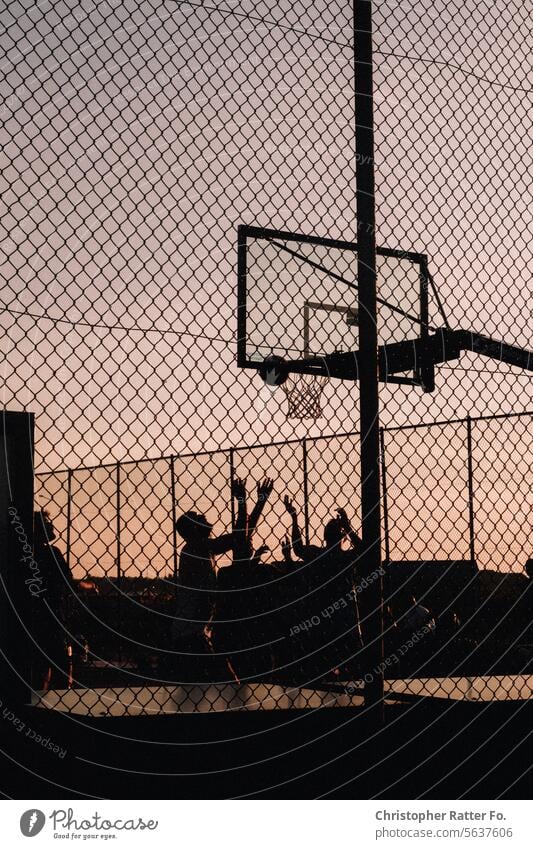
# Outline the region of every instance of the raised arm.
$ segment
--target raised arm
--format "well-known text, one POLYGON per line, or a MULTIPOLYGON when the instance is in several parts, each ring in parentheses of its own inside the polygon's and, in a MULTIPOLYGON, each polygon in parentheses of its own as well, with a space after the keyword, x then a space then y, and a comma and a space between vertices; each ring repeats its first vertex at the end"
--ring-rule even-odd
POLYGON ((260 565, 262 556, 270 550, 268 546, 264 545, 258 548, 258 549, 254 551, 250 561, 250 566, 255 567, 260 565))
POLYGON ((293 566, 292 553, 292 549, 291 540, 289 536, 285 536, 281 543, 281 548, 283 556, 284 564, 287 566, 293 566))
POLYGON ((255 529, 265 505, 273 489, 273 479, 266 477, 261 483, 257 485, 257 501, 248 519, 248 534, 251 535, 255 529))
POLYGON ((357 533, 353 529, 347 515, 346 511, 342 508, 337 508, 337 514, 341 523, 342 530, 348 535, 353 549, 358 550, 361 544, 361 540, 357 533))
POLYGON ((248 538, 247 527, 246 490, 245 481, 239 478, 235 478, 232 484, 232 497, 236 499, 237 505, 235 515, 235 524, 233 530, 233 554, 234 562, 244 560, 249 558, 251 554, 247 545, 248 538))
POLYGON ((210 548, 213 554, 217 555, 228 552, 233 549, 235 552, 235 546, 237 545, 243 548, 243 540, 246 535, 246 522, 247 518, 246 507, 246 496, 245 481, 236 477, 232 482, 231 491, 232 498, 235 498, 237 502, 237 507, 235 515, 235 523, 231 533, 224 534, 210 540, 210 548))
POLYGON ((246 485, 244 479, 234 478, 232 485, 232 497, 236 500, 237 504, 235 515, 235 522, 234 531, 246 531, 247 518, 246 499, 246 485))
POLYGON ((285 508, 291 517, 291 534, 292 548, 296 556, 301 559, 305 559, 305 548, 302 542, 300 529, 298 525, 297 512, 292 499, 287 494, 284 498, 284 504, 285 508))

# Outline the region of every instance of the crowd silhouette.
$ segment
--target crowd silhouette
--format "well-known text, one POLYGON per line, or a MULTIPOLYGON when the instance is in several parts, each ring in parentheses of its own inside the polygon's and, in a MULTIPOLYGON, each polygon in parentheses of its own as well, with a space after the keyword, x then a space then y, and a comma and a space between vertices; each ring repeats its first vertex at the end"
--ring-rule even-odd
MULTIPOLYGON (((400 569, 368 575, 361 543, 345 509, 338 506, 324 524, 322 545, 311 545, 303 536, 295 503, 288 494, 282 500, 287 520, 279 532, 279 553, 264 546, 254 548, 255 533, 273 492, 273 480, 267 477, 256 486, 256 501, 250 510, 245 480, 234 478, 231 491, 233 521, 231 531, 217 536, 206 515, 192 510, 179 515, 175 528, 182 541, 172 614, 160 620, 160 644, 152 670, 162 683, 195 684, 234 682, 266 682, 302 686, 320 682, 332 684, 365 679, 379 672, 395 678, 450 674, 460 668, 483 665, 484 642, 471 635, 479 618, 471 614, 467 633, 456 608, 462 593, 453 588, 459 574, 457 569, 429 580, 430 563, 411 572, 408 580, 400 569), (375 670, 375 654, 365 643, 366 587, 379 577, 384 579, 384 669, 375 670), (435 596, 437 614, 429 608, 427 589, 419 602, 412 588, 429 586, 443 589, 442 597, 435 596), (226 554, 226 563, 217 564, 218 556, 226 554)), ((45 510, 34 515, 34 587, 32 632, 37 651, 36 681, 43 690, 71 686, 74 646, 88 647, 86 639, 78 634, 69 606, 77 590, 63 555, 54 544, 55 530, 45 510)), ((521 597, 522 620, 531 621, 531 591, 521 597)), ((467 609, 476 610, 473 589, 469 589, 467 609)), ((529 652, 530 632, 521 638, 523 652, 529 652)), ((533 561, 527 561, 526 574, 533 577, 533 561)), ((467 589, 473 579, 465 573, 467 589)))
POLYGON ((180 552, 176 615, 172 630, 173 658, 170 671, 180 680, 192 682, 211 680, 227 675, 233 680, 311 681, 327 677, 353 677, 361 668, 363 649, 356 591, 361 542, 351 525, 345 510, 340 507, 325 526, 322 546, 306 545, 303 541, 296 508, 291 498, 285 495, 284 502, 291 528, 280 540, 282 559, 272 563, 262 562, 269 549, 264 546, 254 550, 253 540, 259 519, 273 491, 273 480, 267 477, 257 487, 257 500, 252 510, 248 511, 245 480, 236 478, 232 487, 235 521, 231 533, 213 537, 213 528, 204 515, 189 510, 177 520, 176 530, 185 542, 180 552), (231 552, 231 563, 216 570, 215 556, 231 552))

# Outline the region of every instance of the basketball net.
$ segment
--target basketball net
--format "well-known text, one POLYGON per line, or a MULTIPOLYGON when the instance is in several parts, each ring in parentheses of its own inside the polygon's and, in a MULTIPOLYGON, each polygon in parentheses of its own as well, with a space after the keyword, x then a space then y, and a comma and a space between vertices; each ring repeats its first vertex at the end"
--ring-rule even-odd
POLYGON ((321 397, 326 385, 329 381, 329 377, 304 374, 290 374, 286 381, 281 386, 288 400, 288 418, 317 420, 322 414, 321 397))

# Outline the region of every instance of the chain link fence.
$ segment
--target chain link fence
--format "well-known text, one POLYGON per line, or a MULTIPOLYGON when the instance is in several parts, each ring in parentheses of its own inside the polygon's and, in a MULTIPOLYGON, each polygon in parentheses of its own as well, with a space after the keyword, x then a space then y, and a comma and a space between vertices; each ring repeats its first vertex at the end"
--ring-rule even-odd
MULTIPOLYGON (((355 527, 359 527, 358 432, 315 438, 104 466, 40 473, 36 475, 36 500, 39 508, 49 512, 72 574, 79 581, 91 576, 112 578, 177 578, 179 551, 183 544, 175 529, 176 514, 196 508, 204 512, 222 533, 232 530, 231 480, 236 476, 257 481, 269 475, 275 479, 274 496, 257 531, 257 541, 280 555, 280 540, 289 531, 282 499, 287 492, 294 500, 302 517, 303 538, 317 541, 336 504, 349 509, 355 527)), ((531 512, 530 464, 532 412, 382 429, 382 473, 384 486, 383 549, 384 561, 475 560, 480 568, 505 573, 522 573, 531 554, 529 517, 531 512)))
MULTIPOLYGON (((65 631, 74 658, 70 672, 77 687, 45 698, 47 703, 84 711, 87 703, 81 684, 90 690, 91 710, 137 712, 144 709, 143 700, 150 693, 150 711, 175 709, 176 688, 160 682, 167 675, 166 653, 172 650, 172 625, 180 591, 178 563, 183 542, 176 533, 176 515, 195 508, 205 513, 217 536, 233 528, 231 480, 241 476, 256 482, 269 475, 276 482, 257 532, 256 546, 267 545, 260 594, 255 586, 244 588, 231 609, 237 623, 248 621, 249 629, 283 658, 283 664, 268 667, 273 689, 248 682, 244 702, 256 703, 254 686, 268 702, 287 704, 285 667, 300 663, 313 643, 308 637, 323 612, 299 597, 284 570, 283 537, 290 535, 290 522, 281 499, 288 492, 297 506, 305 542, 320 545, 325 527, 338 505, 345 507, 358 528, 359 483, 356 474, 360 435, 354 433, 193 455, 37 474, 37 501, 49 511, 74 584, 65 631), (126 702, 112 689, 122 682, 129 692, 126 702)), ((458 698, 530 697, 533 657, 529 642, 531 622, 529 579, 522 573, 529 557, 531 494, 528 461, 510 465, 509 453, 530 457, 532 413, 511 416, 458 420, 382 430, 383 556, 386 567, 386 606, 398 615, 408 593, 416 596, 432 615, 423 654, 406 645, 400 668, 398 633, 391 635, 389 661, 392 690, 398 695, 426 693, 458 698)), ((361 703, 362 685, 338 691, 331 679, 327 689, 334 704, 361 703)), ((212 700, 238 698, 227 681, 209 695, 212 700)), ((223 623, 216 613, 210 625, 215 647, 223 623)), ((232 564, 231 552, 216 558, 219 572, 232 564)), ((217 595, 219 613, 227 606, 223 586, 217 595)), ((254 675, 264 676, 261 655, 255 659, 254 675)), ((295 689, 291 696, 296 706, 303 704, 301 691, 295 689)), ((311 706, 320 697, 308 687, 307 697, 311 706)), ((180 710, 192 709, 187 689, 180 710)), ((202 711, 207 709, 203 691, 198 691, 202 711)), ((223 678, 223 661, 216 673, 223 678)))
MULTIPOLYGON (((93 665, 86 687, 58 690, 60 703, 106 711, 122 697, 94 689, 141 681, 144 695, 123 696, 131 710, 160 710, 166 699, 144 686, 161 661, 160 622, 175 620, 179 555, 174 519, 190 509, 208 513, 227 531, 237 519, 229 481, 247 471, 256 483, 264 474, 275 478, 275 494, 290 493, 312 544, 336 504, 350 505, 358 528, 358 443, 352 433, 359 419, 357 382, 332 380, 325 384, 317 420, 288 418, 286 395, 237 365, 237 228, 241 224, 356 244, 353 9, 349 2, 126 0, 15 0, 4 4, 2 223, 2 401, 5 409, 36 413, 37 504, 50 510, 77 586, 73 600, 79 625, 69 643, 83 670, 93 665)), ((416 318, 430 327, 472 332, 527 351, 531 344, 531 19, 527 4, 399 2, 373 2, 377 242, 383 257, 424 257, 430 284, 427 314, 416 318)), ((465 674, 491 673, 497 693, 526 692, 529 661, 528 646, 525 563, 529 559, 531 376, 526 369, 469 350, 453 361, 437 364, 434 393, 413 384, 381 383, 385 558, 394 563, 477 561, 476 617, 450 608, 446 630, 462 643, 458 676, 447 659, 424 677, 425 649, 414 648, 384 671, 412 695, 441 692, 444 680, 486 699, 489 685, 465 674), (500 660, 478 648, 497 620, 507 652, 500 660)), ((395 310, 379 319, 393 343, 415 303, 407 287, 413 272, 390 272, 387 298, 396 297, 395 310)), ((272 703, 301 703, 302 696, 286 689, 302 678, 281 651, 276 660, 280 680, 252 684, 275 691, 272 703)), ((288 519, 277 497, 257 528, 278 558, 280 530, 288 519)), ((358 703, 361 695, 331 681, 327 693, 307 694, 309 702, 358 703)), ((309 313, 310 334, 344 344, 329 327, 333 313, 309 313)), ((348 278, 354 259, 329 247, 334 273, 348 278)), ((231 701, 223 683, 207 699, 217 706, 231 701)), ((246 703, 268 705, 265 688, 246 703)), ((262 614, 260 592, 249 609, 262 614)), ((306 260, 325 262, 318 247, 306 260)), ((422 647, 445 638, 431 632, 422 647)), ((398 632, 391 643, 401 647, 408 641, 398 632)), ((273 272, 255 255, 264 277, 273 272)), ((391 606, 389 631, 399 626, 391 606)), ((430 593, 422 607, 436 606, 430 593)))

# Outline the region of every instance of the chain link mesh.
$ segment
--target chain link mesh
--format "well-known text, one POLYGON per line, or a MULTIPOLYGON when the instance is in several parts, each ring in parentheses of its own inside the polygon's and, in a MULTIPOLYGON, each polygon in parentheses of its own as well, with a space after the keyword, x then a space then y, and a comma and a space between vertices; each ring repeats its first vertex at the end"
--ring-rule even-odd
MULTIPOLYGON (((279 540, 289 527, 280 495, 292 496, 310 541, 318 542, 335 505, 349 506, 355 529, 359 526, 358 440, 351 434, 358 421, 358 384, 331 379, 322 396, 322 416, 315 421, 288 418, 285 394, 236 364, 237 225, 244 224, 356 243, 353 39, 352 5, 344 2, 196 2, 131 0, 50 0, 37 4, 13 0, 4 9, 2 232, 3 406, 36 413, 37 505, 49 510, 74 579, 68 617, 75 686, 48 692, 48 704, 93 712, 165 710, 197 698, 198 710, 253 703, 222 684, 179 695, 149 679, 165 680, 178 589, 179 546, 174 519, 191 509, 207 514, 222 534, 236 521, 229 482, 239 476, 275 478, 275 490, 256 535, 279 561, 279 540)), ((531 21, 526 3, 513 0, 502 7, 470 0, 458 4, 379 2, 374 7, 377 241, 380 248, 427 258, 430 325, 474 332, 525 350, 531 345, 531 21)), ((531 554, 531 377, 527 370, 466 350, 458 360, 437 365, 434 394, 409 385, 380 384, 383 439, 384 557, 395 563, 478 561, 470 608, 428 596, 425 603, 437 622, 436 632, 384 671, 396 690, 482 699, 530 691, 529 579, 520 573, 531 554)), ((278 680, 245 685, 257 689, 257 704, 360 701, 360 692, 288 694, 290 658, 277 651, 278 680)), ((407 291, 411 273, 398 257, 401 274, 391 271, 399 308, 414 307, 407 291)), ((283 266, 315 289, 329 282, 314 269, 296 275, 293 256, 283 266)), ((330 252, 330 271, 349 278, 354 260, 330 252)), ((395 337, 404 319, 392 310, 382 325, 395 337)), ((310 325, 315 338, 334 320, 329 313, 310 325)), ((274 623, 281 635, 297 623, 284 616, 274 623)), ((391 645, 402 646, 412 637, 397 633, 391 645)), ((265 603, 271 613, 277 606, 274 590, 265 603)), ((391 598, 391 623, 399 625, 391 598)))
MULTIPOLYGON (((268 562, 283 563, 281 543, 289 528, 281 496, 288 492, 303 518, 302 537, 318 546, 335 503, 359 504, 358 433, 354 433, 215 452, 37 475, 37 502, 54 505, 53 522, 76 583, 77 602, 71 604, 65 633, 80 659, 74 665, 75 688, 43 696, 45 703, 83 713, 87 704, 81 685, 88 686, 91 709, 112 713, 195 710, 208 710, 204 690, 163 685, 171 642, 171 624, 175 614, 180 541, 174 530, 173 494, 181 509, 194 507, 206 513, 217 534, 230 531, 234 520, 231 509, 231 476, 259 480, 269 473, 275 478, 275 495, 257 531, 256 546, 269 546, 268 562), (114 691, 120 680, 126 688, 114 691)), ((475 419, 384 429, 382 465, 384 487, 383 558, 392 567, 386 588, 385 606, 401 607, 405 592, 415 594, 439 621, 438 642, 432 632, 424 653, 405 652, 400 678, 392 673, 389 685, 395 696, 428 694, 465 699, 524 698, 530 691, 528 578, 523 573, 528 557, 528 523, 532 505, 526 459, 531 453, 531 413, 501 418, 475 419), (509 457, 509 444, 523 459, 514 464, 509 457), (480 571, 464 566, 473 558, 480 571), (486 457, 496 456, 495 464, 487 466, 486 457)), ((258 600, 246 591, 236 607, 239 621, 253 620, 253 628, 284 660, 273 672, 280 679, 305 656, 305 639, 293 640, 297 626, 306 637, 314 614, 284 578, 264 572, 265 593, 258 600)), ((213 704, 226 697, 256 709, 255 695, 282 706, 313 706, 319 697, 329 704, 360 704, 362 689, 350 684, 339 692, 329 683, 328 695, 311 687, 287 691, 280 686, 246 683, 245 697, 227 682, 211 689, 213 704)), ((388 659, 404 646, 397 634, 393 640, 388 659)), ((216 565, 222 570, 231 563, 231 555, 221 555, 216 565)), ((355 512, 353 525, 358 526, 361 517, 355 512)))

